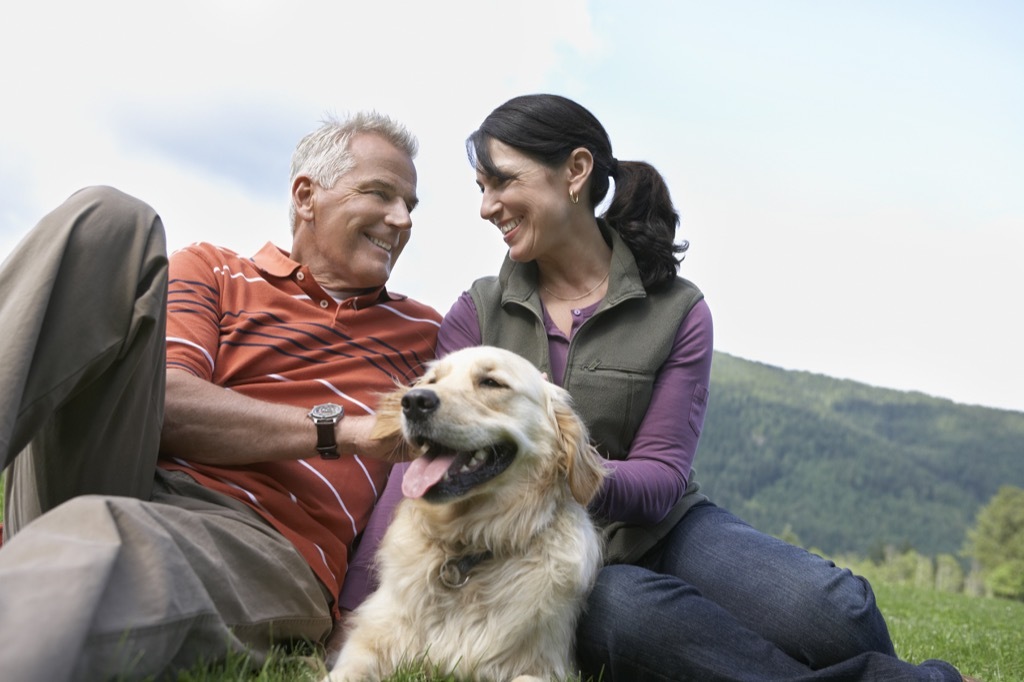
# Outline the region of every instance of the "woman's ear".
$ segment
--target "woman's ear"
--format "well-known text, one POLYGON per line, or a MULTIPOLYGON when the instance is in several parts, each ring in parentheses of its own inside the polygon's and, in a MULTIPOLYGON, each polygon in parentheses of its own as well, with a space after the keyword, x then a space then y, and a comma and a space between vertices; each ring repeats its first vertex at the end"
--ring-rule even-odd
POLYGON ((566 162, 566 167, 567 177, 569 184, 569 190, 571 194, 581 195, 593 170, 594 164, 594 160, 592 155, 589 150, 584 147, 578 147, 571 152, 566 162))

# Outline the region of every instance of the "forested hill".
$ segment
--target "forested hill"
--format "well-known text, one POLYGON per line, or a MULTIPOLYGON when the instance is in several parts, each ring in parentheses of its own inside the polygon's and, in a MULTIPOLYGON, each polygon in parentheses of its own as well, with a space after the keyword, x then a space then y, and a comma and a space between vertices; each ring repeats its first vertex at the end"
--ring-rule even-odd
POLYGON ((895 391, 809 373, 784 370, 717 352, 714 359, 708 412, 695 466, 698 479, 710 497, 765 532, 778 535, 792 529, 801 544, 832 554, 844 552, 872 555, 885 546, 912 547, 925 554, 958 553, 980 507, 988 503, 1001 484, 1024 487, 1024 413, 962 405, 920 394, 895 391))

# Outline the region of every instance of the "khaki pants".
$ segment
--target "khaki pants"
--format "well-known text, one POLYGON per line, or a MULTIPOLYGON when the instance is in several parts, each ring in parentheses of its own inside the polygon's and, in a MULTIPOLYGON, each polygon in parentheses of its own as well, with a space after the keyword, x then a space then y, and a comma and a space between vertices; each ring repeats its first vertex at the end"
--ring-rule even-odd
POLYGON ((0 551, 0 677, 12 680, 89 680, 161 677, 201 661, 221 660, 227 651, 248 651, 258 661, 269 645, 299 639, 320 640, 331 630, 330 599, 294 547, 244 505, 205 489, 183 474, 168 474, 155 469, 163 409, 167 264, 162 223, 151 207, 108 187, 79 191, 37 225, 0 268, 0 467, 6 467, 4 543, 0 551))

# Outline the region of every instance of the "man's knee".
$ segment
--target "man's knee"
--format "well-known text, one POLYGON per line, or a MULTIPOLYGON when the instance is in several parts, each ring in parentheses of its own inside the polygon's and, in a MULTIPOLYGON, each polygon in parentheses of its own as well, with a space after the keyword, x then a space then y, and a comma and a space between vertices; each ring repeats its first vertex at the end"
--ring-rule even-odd
POLYGON ((105 229, 122 230, 137 226, 143 229, 147 229, 158 221, 157 213, 149 204, 114 187, 100 185, 83 188, 71 195, 62 206, 62 209, 72 212, 77 218, 77 222, 88 226, 90 230, 105 229))
POLYGON ((98 495, 83 495, 67 500, 18 528, 7 538, 11 547, 21 546, 30 541, 35 546, 46 546, 52 549, 60 549, 62 553, 70 548, 101 544, 107 545, 119 543, 114 526, 114 507, 119 499, 98 495))
POLYGON ((105 185, 95 185, 81 188, 68 197, 64 204, 81 208, 95 206, 100 210, 133 211, 153 211, 149 205, 135 197, 124 192, 114 187, 105 185))

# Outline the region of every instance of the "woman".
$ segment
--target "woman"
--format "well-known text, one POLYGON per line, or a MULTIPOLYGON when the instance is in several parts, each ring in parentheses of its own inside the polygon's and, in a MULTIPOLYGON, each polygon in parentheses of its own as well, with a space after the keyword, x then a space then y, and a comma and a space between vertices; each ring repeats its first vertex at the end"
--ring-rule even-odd
POLYGON ((678 218, 662 176, 647 163, 615 160, 605 129, 589 111, 572 101, 552 94, 514 97, 493 111, 466 142, 482 194, 480 216, 499 229, 509 251, 498 276, 480 279, 452 306, 439 331, 439 356, 470 345, 493 344, 520 353, 569 390, 612 474, 592 511, 607 530, 608 556, 578 629, 577 652, 584 674, 607 680, 725 680, 808 679, 961 680, 950 664, 933 660, 916 667, 898 659, 868 583, 816 556, 760 533, 701 495, 691 467, 704 419, 713 349, 711 313, 698 288, 675 274, 688 244, 674 242, 678 218), (611 178, 616 182, 612 200, 600 220, 594 212, 609 192, 611 178))

